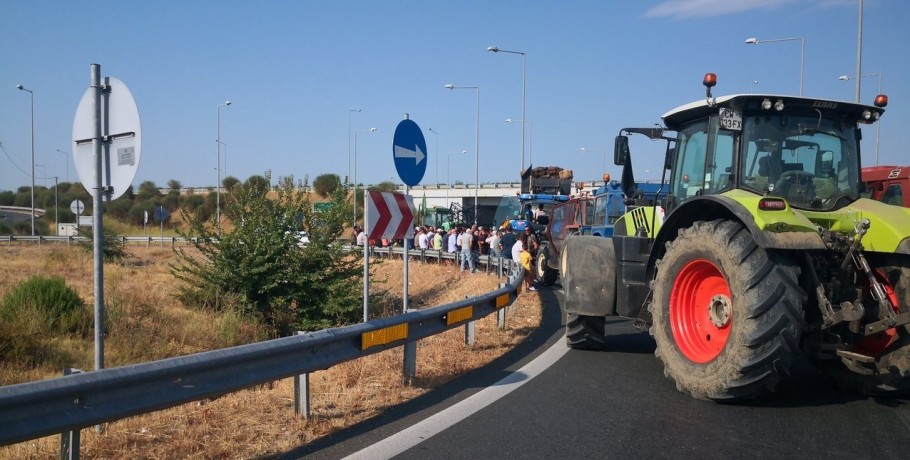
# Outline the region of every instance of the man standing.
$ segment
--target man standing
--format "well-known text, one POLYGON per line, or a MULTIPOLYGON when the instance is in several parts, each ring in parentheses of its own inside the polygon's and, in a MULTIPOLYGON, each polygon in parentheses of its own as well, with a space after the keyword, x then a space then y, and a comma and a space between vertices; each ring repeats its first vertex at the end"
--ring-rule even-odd
POLYGON ((496 231, 491 233, 489 237, 486 240, 487 246, 489 249, 491 257, 499 257, 501 253, 499 248, 500 240, 502 233, 499 229, 496 231))
POLYGON ((506 227, 505 231, 500 240, 500 250, 503 257, 507 259, 510 259, 512 255, 511 250, 517 239, 516 235, 512 231, 511 227, 506 227))
POLYGON ((461 261, 460 272, 464 272, 466 263, 468 265, 471 273, 474 273, 475 269, 472 247, 474 238, 472 231, 468 230, 462 233, 459 239, 461 244, 461 261))

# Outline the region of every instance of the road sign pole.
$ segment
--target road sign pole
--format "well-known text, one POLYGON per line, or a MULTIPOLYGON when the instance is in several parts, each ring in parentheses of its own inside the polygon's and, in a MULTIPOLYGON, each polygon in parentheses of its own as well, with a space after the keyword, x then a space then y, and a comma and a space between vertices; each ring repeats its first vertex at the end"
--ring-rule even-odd
MULTIPOLYGON (((404 344, 403 351, 403 378, 405 384, 410 384, 416 373, 416 342, 409 341, 404 344)), ((403 288, 403 313, 409 312, 409 289, 408 284, 409 276, 408 265, 409 257, 407 253, 407 240, 406 236, 404 240, 405 252, 405 256, 403 259, 403 275, 404 279, 403 288)), ((405 185, 405 195, 409 195, 409 186, 405 185)))
POLYGON ((365 240, 363 248, 364 254, 364 268, 363 303, 364 322, 369 321, 369 239, 370 231, 373 229, 368 228, 369 224, 369 208, 367 200, 370 198, 366 189, 363 190, 364 216, 364 227, 363 231, 365 236, 365 240))
POLYGON ((94 370, 100 370, 104 368, 104 303, 103 280, 103 252, 102 183, 102 110, 101 100, 102 94, 100 71, 100 64, 91 64, 91 86, 93 90, 93 111, 94 135, 92 140, 95 168, 95 181, 93 189, 93 208, 94 285, 94 370))

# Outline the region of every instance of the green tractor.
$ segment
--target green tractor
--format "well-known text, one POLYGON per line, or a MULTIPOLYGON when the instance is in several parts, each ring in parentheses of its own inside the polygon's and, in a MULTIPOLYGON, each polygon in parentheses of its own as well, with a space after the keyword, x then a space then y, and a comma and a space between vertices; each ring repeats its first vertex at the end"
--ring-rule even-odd
POLYGON ((706 99, 679 107, 662 116, 666 128, 624 129, 615 141, 614 163, 624 166, 623 185, 633 187, 628 134, 644 134, 654 140, 667 140, 664 175, 669 174, 668 187, 659 200, 633 203, 615 225, 613 237, 573 236, 567 239, 560 261, 567 314, 567 343, 572 348, 603 348, 606 316, 633 318, 637 328, 650 333, 656 342, 655 354, 663 363, 666 376, 675 381, 677 389, 696 398, 729 401, 753 398, 774 390, 801 355, 844 386, 870 395, 894 395, 910 388, 910 210, 862 198, 859 125, 874 123, 883 114, 888 98, 879 94, 873 106, 809 98, 752 94, 712 97, 716 75, 705 75, 706 99))

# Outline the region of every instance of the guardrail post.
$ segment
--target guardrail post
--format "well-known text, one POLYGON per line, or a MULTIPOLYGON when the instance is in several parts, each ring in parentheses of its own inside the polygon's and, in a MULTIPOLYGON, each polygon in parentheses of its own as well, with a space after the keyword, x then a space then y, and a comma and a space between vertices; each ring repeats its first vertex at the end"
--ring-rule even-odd
MULTIPOLYGON (((299 416, 301 415, 306 419, 310 419, 310 410, 311 406, 310 402, 309 379, 309 373, 294 376, 294 401, 295 415, 299 416)), ((305 333, 305 331, 297 331, 297 335, 301 335, 305 333)))
MULTIPOLYGON (((62 433, 61 432, 60 455, 61 460, 78 460, 80 457, 80 430, 72 430, 62 433)), ((74 368, 64 368, 63 372, 65 376, 84 372, 82 370, 74 368)))
POLYGON ((410 385, 413 379, 416 375, 416 367, 417 341, 407 341, 403 347, 403 381, 405 385, 410 385))
POLYGON ((473 346, 475 342, 475 321, 471 321, 465 324, 465 345, 473 346))

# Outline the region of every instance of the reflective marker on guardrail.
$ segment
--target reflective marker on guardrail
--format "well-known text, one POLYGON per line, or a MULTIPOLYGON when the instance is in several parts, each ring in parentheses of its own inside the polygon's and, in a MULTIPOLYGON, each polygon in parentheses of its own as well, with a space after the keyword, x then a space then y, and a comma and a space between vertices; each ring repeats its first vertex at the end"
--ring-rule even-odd
POLYGON ((448 326, 454 325, 464 321, 472 319, 473 315, 473 306, 468 306, 459 309, 453 310, 448 313, 446 317, 446 322, 448 326))
POLYGON ((368 332, 362 334, 362 350, 366 350, 372 347, 388 344, 400 340, 405 340, 408 336, 408 324, 404 323, 368 332))

